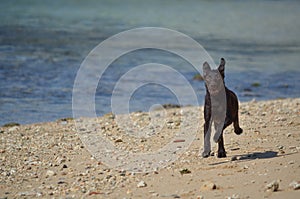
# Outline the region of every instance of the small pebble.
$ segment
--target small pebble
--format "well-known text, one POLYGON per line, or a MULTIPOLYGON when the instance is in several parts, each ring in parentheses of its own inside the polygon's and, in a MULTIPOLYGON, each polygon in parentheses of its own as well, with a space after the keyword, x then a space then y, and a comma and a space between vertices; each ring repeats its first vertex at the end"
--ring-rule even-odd
POLYGON ((10 128, 9 127, 8 132, 12 132, 18 130, 20 128, 18 126, 14 126, 10 128))
POLYGON ((228 199, 239 199, 240 198, 239 195, 235 194, 233 194, 233 195, 227 198, 228 199))
POLYGON ((233 156, 231 159, 231 161, 236 161, 241 159, 241 156, 233 156))
POLYGON ((289 186, 290 187, 294 190, 296 190, 300 189, 300 183, 296 181, 294 181, 290 183, 289 186))
POLYGON ((279 151, 280 150, 284 149, 284 146, 280 145, 278 147, 279 151))
POLYGON ((56 183, 59 184, 65 184, 66 182, 64 178, 60 178, 58 182, 56 183))
POLYGON ((231 159, 231 161, 236 161, 237 160, 237 156, 232 156, 231 159))
POLYGON ((124 142, 123 141, 123 140, 119 138, 120 139, 116 139, 115 142, 116 143, 124 142))
POLYGON ((185 168, 183 169, 181 169, 180 172, 181 175, 186 174, 190 174, 191 172, 189 169, 185 168))
POLYGON ((46 173, 46 177, 51 177, 57 174, 53 171, 52 170, 48 170, 46 173))
POLYGON ((217 187, 215 183, 211 182, 207 182, 202 185, 202 189, 207 190, 213 190, 217 189, 217 187))
POLYGON ((267 190, 274 192, 278 191, 279 187, 279 183, 278 180, 275 180, 271 182, 272 183, 267 184, 266 189, 267 187, 267 190))
POLYGON ((293 160, 291 161, 289 161, 288 164, 294 164, 296 162, 293 160))
POLYGON ((26 196, 24 197, 29 196, 36 196, 36 192, 26 191, 25 192, 21 192, 17 195, 20 196, 24 196, 22 197, 26 196))
POLYGON ((144 181, 140 181, 137 185, 138 188, 146 187, 147 185, 144 181))

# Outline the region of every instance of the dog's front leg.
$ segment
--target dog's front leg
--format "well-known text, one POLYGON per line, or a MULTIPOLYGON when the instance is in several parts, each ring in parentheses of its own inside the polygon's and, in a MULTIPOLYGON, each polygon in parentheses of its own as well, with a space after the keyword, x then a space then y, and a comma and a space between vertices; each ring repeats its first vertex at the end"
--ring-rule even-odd
POLYGON ((218 143, 220 141, 223 131, 223 122, 220 122, 214 121, 215 133, 213 138, 214 142, 218 143))
POLYGON ((213 139, 217 144, 218 142, 218 152, 217 157, 220 158, 226 157, 226 152, 224 147, 223 130, 223 126, 224 126, 222 122, 216 122, 215 120, 214 124, 215 130, 215 134, 213 139))
POLYGON ((206 121, 204 125, 204 146, 202 154, 202 157, 206 158, 210 156, 211 150, 211 145, 210 141, 211 135, 211 130, 212 120, 208 121, 206 121))

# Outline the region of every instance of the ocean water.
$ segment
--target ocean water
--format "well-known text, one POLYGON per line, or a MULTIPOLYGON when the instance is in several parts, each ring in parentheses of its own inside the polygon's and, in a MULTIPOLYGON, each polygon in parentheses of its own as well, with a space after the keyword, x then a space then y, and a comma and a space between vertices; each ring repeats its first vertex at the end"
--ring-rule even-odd
MULTIPOLYGON (((91 50, 101 42, 113 35, 132 28, 147 27, 162 27, 179 31, 193 38, 204 47, 217 64, 222 56, 227 60, 226 71, 226 83, 228 87, 236 92, 240 101, 278 99, 276 98, 300 97, 300 66, 300 2, 295 0, 279 1, 272 0, 254 1, 240 1, 236 0, 218 1, 181 0, 147 1, 130 0, 126 1, 108 0, 98 0, 26 1, 2 0, 0 6, 0 125, 11 122, 28 123, 51 121, 66 117, 72 117, 72 91, 75 78, 82 62, 91 50)), ((203 97, 205 92, 203 82, 192 80, 196 72, 186 61, 170 53, 153 49, 145 49, 126 54, 113 62, 98 83, 95 98, 97 116, 111 111, 111 101, 112 91, 120 78, 135 66, 153 62, 168 65, 178 71, 189 81, 197 94, 199 105, 203 104, 203 97)), ((154 104, 178 103, 176 96, 170 89, 155 84, 151 84, 136 89, 129 102, 131 111, 147 111, 154 104)), ((158 75, 162 71, 156 71, 158 75)))

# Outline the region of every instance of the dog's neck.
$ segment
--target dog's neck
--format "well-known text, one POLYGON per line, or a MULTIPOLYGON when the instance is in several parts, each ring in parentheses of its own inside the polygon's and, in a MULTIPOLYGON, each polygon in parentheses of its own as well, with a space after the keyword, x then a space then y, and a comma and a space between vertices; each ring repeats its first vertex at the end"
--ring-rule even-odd
MULTIPOLYGON (((217 97, 222 95, 224 93, 222 92, 223 88, 221 91, 214 93, 210 93, 208 88, 206 84, 205 83, 206 93, 210 96, 217 97)), ((224 81, 223 79, 224 91, 225 92, 227 92, 225 91, 229 89, 225 86, 225 85, 224 81)))

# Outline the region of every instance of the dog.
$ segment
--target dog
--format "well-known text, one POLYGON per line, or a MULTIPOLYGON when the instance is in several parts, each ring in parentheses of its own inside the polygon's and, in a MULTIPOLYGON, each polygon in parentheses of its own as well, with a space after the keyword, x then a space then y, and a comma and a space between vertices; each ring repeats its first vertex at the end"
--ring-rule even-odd
POLYGON ((224 72, 225 68, 225 59, 222 57, 218 69, 212 70, 206 61, 203 65, 203 76, 205 83, 206 90, 204 110, 204 118, 205 122, 204 127, 204 149, 202 153, 202 157, 206 158, 210 156, 211 150, 210 140, 211 134, 211 127, 213 122, 215 129, 215 134, 213 139, 218 145, 218 150, 217 157, 220 158, 226 157, 226 152, 224 147, 223 130, 228 126, 233 123, 234 128, 234 132, 238 135, 242 134, 243 130, 239 127, 238 106, 238 99, 235 93, 227 88, 224 81, 225 76, 224 72))

